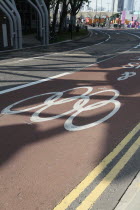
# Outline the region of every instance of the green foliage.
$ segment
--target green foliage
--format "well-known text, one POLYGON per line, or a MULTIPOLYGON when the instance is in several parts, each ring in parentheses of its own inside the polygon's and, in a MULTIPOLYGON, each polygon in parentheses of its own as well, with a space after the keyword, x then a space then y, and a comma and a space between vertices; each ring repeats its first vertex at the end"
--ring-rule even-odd
POLYGON ((54 33, 55 31, 56 22, 57 20, 57 16, 60 3, 61 5, 62 11, 61 11, 59 27, 59 31, 62 31, 65 19, 68 14, 70 14, 73 19, 76 20, 76 15, 79 11, 84 3, 90 3, 90 0, 45 0, 45 2, 47 6, 49 13, 52 8, 54 13, 53 16, 53 26, 52 26, 54 33))
POLYGON ((72 15, 76 15, 77 14, 84 3, 88 3, 91 1, 87 0, 69 0, 70 5, 71 7, 71 11, 72 15))

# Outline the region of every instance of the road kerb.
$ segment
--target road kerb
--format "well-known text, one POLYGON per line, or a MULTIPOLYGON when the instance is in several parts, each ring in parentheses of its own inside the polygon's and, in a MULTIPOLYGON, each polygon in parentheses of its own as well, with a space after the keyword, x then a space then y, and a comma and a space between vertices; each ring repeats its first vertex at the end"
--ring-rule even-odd
POLYGON ((114 210, 120 210, 124 209, 129 210, 133 208, 135 210, 139 210, 140 204, 140 198, 139 200, 140 196, 140 172, 139 172, 127 190, 114 210))

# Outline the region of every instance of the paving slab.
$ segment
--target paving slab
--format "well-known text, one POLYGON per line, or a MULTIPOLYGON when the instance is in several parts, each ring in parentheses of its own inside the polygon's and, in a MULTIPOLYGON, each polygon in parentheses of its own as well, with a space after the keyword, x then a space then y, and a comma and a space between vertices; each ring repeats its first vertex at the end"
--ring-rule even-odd
POLYGON ((122 198, 119 203, 114 210, 139 210, 140 208, 140 172, 139 172, 127 190, 122 198))

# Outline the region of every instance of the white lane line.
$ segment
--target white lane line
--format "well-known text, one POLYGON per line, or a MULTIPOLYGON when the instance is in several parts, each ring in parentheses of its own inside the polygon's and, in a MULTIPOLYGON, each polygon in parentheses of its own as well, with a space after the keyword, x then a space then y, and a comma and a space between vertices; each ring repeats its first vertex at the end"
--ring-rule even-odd
MULTIPOLYGON (((77 70, 72 72, 68 72, 64 73, 54 76, 43 79, 29 83, 23 85, 17 86, 13 88, 8 89, 1 91, 0 90, 0 95, 10 92, 17 90, 22 89, 26 87, 32 86, 38 84, 42 83, 43 82, 49 81, 53 79, 54 79, 68 75, 72 74, 78 71, 80 71, 80 69, 77 70)), ((101 61, 97 62, 93 64, 91 64, 83 68, 81 68, 81 70, 94 65, 98 64, 113 58, 119 56, 117 55, 124 54, 124 53, 129 51, 134 48, 129 48, 131 49, 122 52, 114 56, 112 56, 108 58, 101 61)), ((133 37, 133 34, 129 34, 132 35, 133 37)))
POLYGON ((65 54, 65 56, 73 57, 74 56, 78 56, 83 57, 81 56, 86 57, 94 57, 92 55, 86 54, 81 53, 83 54, 78 53, 80 54, 76 53, 78 54, 65 54))
POLYGON ((0 95, 10 92, 17 90, 22 89, 26 87, 32 86, 38 84, 48 81, 61 77, 74 73, 75 72, 66 72, 68 73, 63 73, 59 75, 54 76, 39 80, 29 83, 23 85, 17 86, 13 88, 8 89, 1 91, 0 90, 0 95))
MULTIPOLYGON (((138 37, 136 38, 140 39, 140 36, 137 35, 132 33, 124 32, 126 33, 133 36, 138 37)), ((134 47, 132 48, 136 49, 140 47, 140 43, 134 47)))
POLYGON ((140 38, 140 36, 137 35, 132 33, 124 32, 125 33, 129 34, 138 38, 139 40, 140 38))
POLYGON ((8 89, 1 91, 0 90, 0 95, 11 92, 17 90, 22 89, 26 87, 32 86, 38 84, 48 81, 61 77, 72 74, 81 70, 87 68, 91 66, 94 66, 95 65, 103 62, 113 58, 119 55, 114 55, 116 56, 112 56, 101 61, 97 62, 93 64, 88 65, 85 67, 79 69, 72 72, 68 72, 57 75, 50 77, 39 80, 29 83, 23 85, 17 86, 13 88, 8 89))
POLYGON ((134 47, 136 49, 140 47, 140 42, 138 45, 134 47))
POLYGON ((49 44, 49 46, 57 45, 58 44, 65 43, 73 41, 74 40, 67 40, 63 41, 55 43, 49 44))
POLYGON ((101 32, 103 33, 107 35, 108 35, 108 39, 105 40, 105 42, 109 41, 111 38, 110 34, 105 33, 107 32, 101 32))
POLYGON ((72 52, 88 48, 89 47, 91 47, 95 45, 99 45, 109 40, 110 39, 110 35, 106 33, 108 36, 108 38, 106 40, 96 44, 85 46, 87 47, 76 48, 78 49, 71 50, 64 52, 60 53, 62 52, 47 54, 42 56, 38 56, 30 58, 18 60, 15 61, 5 62, 1 64, 0 63, 0 67, 2 65, 14 64, 26 61, 30 61, 35 59, 47 57, 54 55, 59 55, 57 54, 62 55, 64 55, 70 52, 72 52))
MULTIPOLYGON (((105 41, 100 42, 96 44, 86 46, 86 47, 79 48, 72 50, 66 52, 72 52, 77 51, 83 49, 87 49, 85 48, 91 47, 97 45, 99 45, 109 40, 111 37, 109 34, 102 32, 103 33, 109 36, 108 37, 105 41)), ((65 55, 65 54, 64 53, 64 55, 65 55)))

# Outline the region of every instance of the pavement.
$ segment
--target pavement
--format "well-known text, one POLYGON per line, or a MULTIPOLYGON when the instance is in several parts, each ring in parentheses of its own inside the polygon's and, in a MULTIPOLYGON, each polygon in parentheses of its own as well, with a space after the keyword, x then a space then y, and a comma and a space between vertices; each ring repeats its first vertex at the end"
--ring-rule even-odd
MULTIPOLYGON (((127 201, 126 207, 131 208, 133 204, 136 208, 140 190, 132 190, 138 192, 128 204, 129 197, 123 197, 127 191, 129 186, 139 187, 139 176, 137 175, 140 169, 139 158, 140 153, 139 126, 139 62, 140 54, 138 45, 139 41, 137 37, 128 35, 109 32, 105 39, 111 38, 106 42, 100 43, 92 43, 98 45, 91 45, 93 38, 88 39, 89 47, 86 47, 87 40, 76 44, 82 45, 78 50, 68 52, 68 48, 61 53, 51 55, 47 54, 32 58, 32 51, 28 61, 28 56, 24 51, 25 58, 21 60, 21 55, 11 55, 10 59, 6 56, 1 58, 1 74, 5 85, 1 85, 0 99, 2 102, 0 105, 1 116, 0 114, 0 132, 2 136, 0 140, 0 152, 1 156, 0 163, 1 167, 0 172, 1 185, 0 192, 1 193, 0 208, 6 210, 17 210, 21 209, 40 210, 62 209, 75 210, 85 209, 111 210, 118 208, 123 210, 124 206, 122 204, 127 201), (27 78, 33 78, 29 85, 25 79, 25 73, 27 78), (15 85, 18 79, 23 82, 22 86, 15 85), (12 83, 15 77, 14 87, 10 87, 11 81, 12 83)), ((74 43, 75 49, 78 46, 74 43)))
POLYGON ((128 188, 127 190, 114 210, 139 210, 140 208, 140 172, 139 172, 131 184, 128 188))
MULTIPOLYGON (((35 38, 35 34, 25 35, 24 34, 23 43, 23 48, 21 49, 11 49, 1 50, 0 53, 3 54, 9 54, 7 55, 13 54, 17 52, 16 56, 24 51, 25 52, 29 52, 31 53, 33 49, 33 52, 46 52, 44 51, 48 52, 50 49, 53 53, 52 48, 55 49, 56 49, 57 53, 58 51, 58 47, 56 46, 59 46, 59 48, 62 44, 72 42, 72 46, 75 41, 76 41, 76 42, 81 40, 84 39, 88 38, 91 34, 91 30, 89 29, 92 27, 89 27, 88 34, 84 36, 78 37, 72 40, 67 40, 55 43, 50 44, 47 46, 45 46, 41 45, 40 41, 39 41, 35 38)), ((97 39, 97 36, 95 41, 99 41, 97 40, 99 39, 100 42, 100 38, 102 37, 98 38, 97 39)), ((101 38, 104 39, 104 37, 101 38)))

